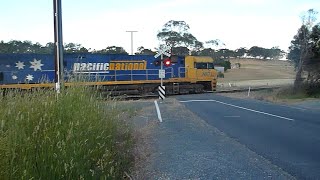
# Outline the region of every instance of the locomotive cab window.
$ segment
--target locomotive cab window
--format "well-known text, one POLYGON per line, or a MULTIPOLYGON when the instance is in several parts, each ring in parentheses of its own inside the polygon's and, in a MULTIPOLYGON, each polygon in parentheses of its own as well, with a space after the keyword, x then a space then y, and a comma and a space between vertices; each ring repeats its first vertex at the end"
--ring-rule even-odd
POLYGON ((214 69, 214 67, 213 63, 195 63, 195 68, 200 69, 214 69))
POLYGON ((208 63, 208 69, 214 69, 214 64, 212 63, 208 63))
POLYGON ((200 69, 207 69, 207 63, 195 63, 195 68, 200 69))

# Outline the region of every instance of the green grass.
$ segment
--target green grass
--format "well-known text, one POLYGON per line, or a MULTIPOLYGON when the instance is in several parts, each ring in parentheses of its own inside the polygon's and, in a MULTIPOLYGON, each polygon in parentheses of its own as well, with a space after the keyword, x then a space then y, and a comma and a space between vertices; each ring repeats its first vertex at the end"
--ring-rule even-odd
POLYGON ((65 90, 57 96, 54 91, 44 90, 40 90, 32 92, 10 92, 0 98, 0 175, 1 179, 122 179, 125 173, 130 171, 133 164, 132 150, 133 146, 133 140, 129 126, 127 122, 127 114, 133 113, 125 107, 120 109, 116 106, 116 102, 108 102, 104 103, 97 101, 97 95, 86 88, 82 87, 73 87, 65 90))

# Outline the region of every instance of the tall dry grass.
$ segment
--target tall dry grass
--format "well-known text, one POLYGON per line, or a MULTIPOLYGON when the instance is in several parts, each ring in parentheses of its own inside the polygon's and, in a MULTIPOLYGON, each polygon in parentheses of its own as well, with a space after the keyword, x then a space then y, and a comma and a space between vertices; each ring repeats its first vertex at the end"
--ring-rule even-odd
POLYGON ((132 152, 133 141, 131 135, 131 130, 119 114, 123 112, 131 113, 129 109, 116 107, 114 102, 104 103, 97 101, 97 94, 84 87, 70 87, 57 96, 54 91, 40 90, 29 92, 14 91, 0 97, 0 175, 1 179, 119 179, 123 178, 124 174, 129 171, 132 165, 132 152))

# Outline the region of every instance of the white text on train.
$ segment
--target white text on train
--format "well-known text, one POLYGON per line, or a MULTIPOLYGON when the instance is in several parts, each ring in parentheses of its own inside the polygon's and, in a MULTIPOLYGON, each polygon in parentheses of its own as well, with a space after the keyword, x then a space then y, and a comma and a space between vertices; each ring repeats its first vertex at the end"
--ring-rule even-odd
POLYGON ((109 63, 74 63, 73 66, 73 71, 105 71, 109 70, 109 63))

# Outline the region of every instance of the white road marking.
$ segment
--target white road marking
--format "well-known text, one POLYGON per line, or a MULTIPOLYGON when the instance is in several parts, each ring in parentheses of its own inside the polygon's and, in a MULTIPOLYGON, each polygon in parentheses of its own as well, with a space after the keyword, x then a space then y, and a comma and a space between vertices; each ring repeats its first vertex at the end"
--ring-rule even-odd
POLYGON ((157 101, 156 100, 154 101, 157 113, 158 118, 161 123, 162 121, 162 119, 159 107, 157 101))
POLYGON ((231 116, 233 115, 229 116, 225 116, 223 117, 230 118, 239 118, 240 116, 235 115, 231 116))
POLYGON ((302 111, 306 111, 308 109, 297 107, 292 106, 282 105, 282 106, 294 109, 297 109, 302 111))
POLYGON ((194 102, 215 102, 226 105, 234 107, 245 110, 258 113, 270 116, 279 118, 291 121, 296 121, 293 119, 289 118, 276 115, 264 112, 251 109, 235 105, 227 103, 222 102, 220 101, 214 100, 210 99, 212 100, 194 100, 180 101, 181 103, 194 102))

